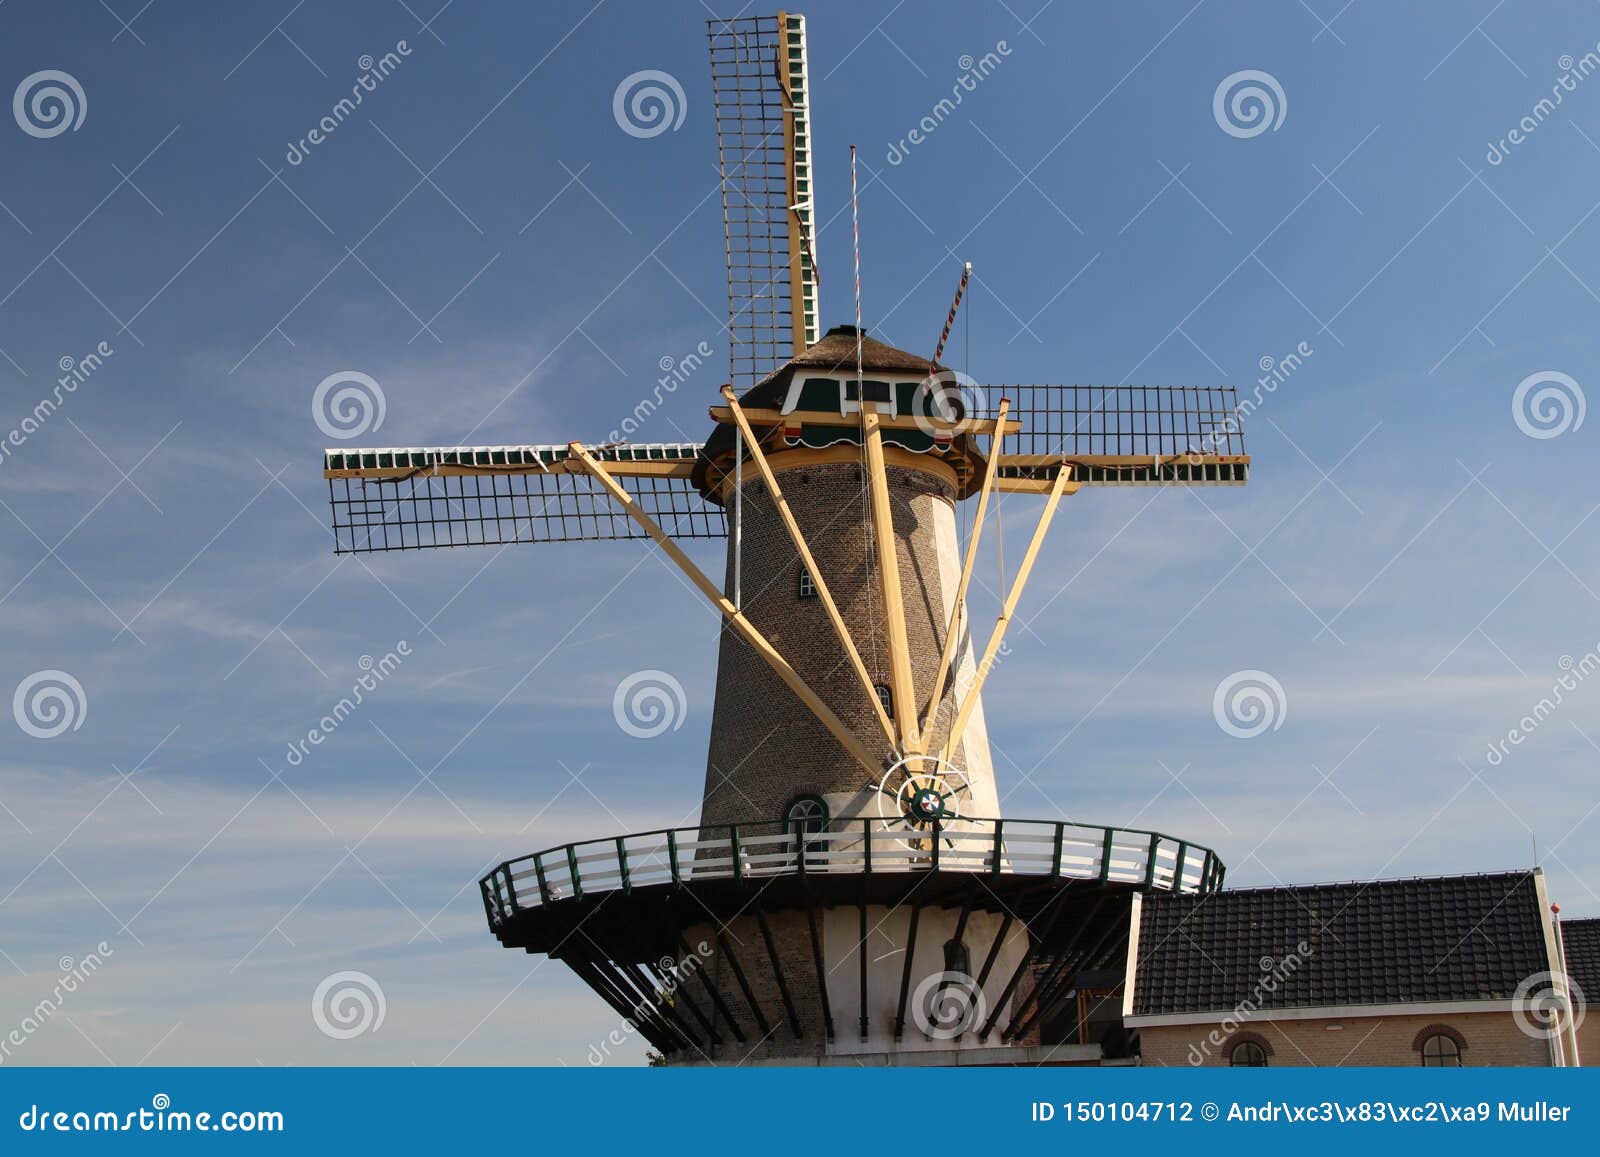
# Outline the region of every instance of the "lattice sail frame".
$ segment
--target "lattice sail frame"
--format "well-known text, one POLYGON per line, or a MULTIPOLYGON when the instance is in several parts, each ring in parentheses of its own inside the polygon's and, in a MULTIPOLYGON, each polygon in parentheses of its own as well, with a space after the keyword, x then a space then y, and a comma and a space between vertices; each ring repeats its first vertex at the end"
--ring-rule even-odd
POLYGON ((804 16, 780 11, 777 15, 707 20, 728 277, 730 381, 740 393, 818 340, 818 275, 815 260, 814 180, 812 175, 808 67, 804 16))
MULTIPOLYGON (((533 445, 524 446, 326 450, 323 475, 328 479, 336 553, 366 553, 439 547, 539 542, 600 541, 648 538, 646 532, 573 460, 569 446, 533 445)), ((706 503, 688 477, 700 449, 698 442, 605 447, 593 453, 630 477, 630 492, 643 509, 676 539, 726 537, 726 521, 722 508, 706 503)))

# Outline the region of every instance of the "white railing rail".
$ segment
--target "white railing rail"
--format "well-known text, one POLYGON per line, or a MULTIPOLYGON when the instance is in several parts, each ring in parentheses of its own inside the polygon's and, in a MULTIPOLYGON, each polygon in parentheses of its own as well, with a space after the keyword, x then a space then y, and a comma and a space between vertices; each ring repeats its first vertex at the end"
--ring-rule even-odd
POLYGON ((835 820, 824 830, 795 832, 778 823, 764 822, 657 831, 566 845, 502 863, 479 882, 491 926, 498 926, 517 912, 596 894, 709 880, 756 880, 779 876, 817 876, 944 871, 1091 880, 1187 894, 1220 889, 1226 869, 1212 850, 1159 832, 1050 821, 962 819, 934 834, 920 834, 873 819, 835 820))

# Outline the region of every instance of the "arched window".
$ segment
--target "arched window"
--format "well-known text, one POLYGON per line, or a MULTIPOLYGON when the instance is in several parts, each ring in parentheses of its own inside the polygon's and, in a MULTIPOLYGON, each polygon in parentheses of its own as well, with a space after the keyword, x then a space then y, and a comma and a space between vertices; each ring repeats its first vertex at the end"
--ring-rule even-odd
POLYGON ((800 599, 807 599, 816 598, 818 594, 814 579, 808 570, 802 567, 798 573, 797 594, 800 599))
POLYGON ((1229 1051, 1229 1064, 1233 1067, 1268 1067, 1270 1051, 1261 1039, 1253 1035, 1247 1038, 1238 1040, 1229 1051))
POLYGON ((1458 1031, 1445 1025, 1430 1025, 1419 1032, 1413 1043, 1420 1055, 1421 1064, 1425 1067, 1463 1067, 1463 1053, 1466 1043, 1464 1038, 1458 1031))
POLYGON ((1230 1052, 1230 1065, 1234 1067, 1268 1067, 1268 1057, 1261 1045, 1253 1041, 1245 1041, 1234 1046, 1230 1052))
POLYGON ((874 690, 886 714, 892 719, 895 715, 892 690, 887 684, 878 683, 874 685, 874 690))
POLYGON ((785 810, 784 817, 785 831, 796 834, 811 834, 826 830, 830 817, 828 808, 824 800, 814 795, 802 795, 791 801, 785 810))

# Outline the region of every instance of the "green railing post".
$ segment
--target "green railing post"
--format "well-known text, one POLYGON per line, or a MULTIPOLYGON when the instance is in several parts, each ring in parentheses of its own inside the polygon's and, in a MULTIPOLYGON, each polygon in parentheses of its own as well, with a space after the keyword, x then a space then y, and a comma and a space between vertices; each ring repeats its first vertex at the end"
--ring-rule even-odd
POLYGON ((1101 861, 1099 875, 1099 880, 1103 883, 1108 881, 1110 877, 1115 830, 1111 828, 1106 828, 1104 834, 1101 853, 1101 861))
POLYGON ((1147 861, 1143 887, 1148 888, 1153 886, 1156 867, 1156 858, 1161 837, 1158 833, 1151 833, 1147 854, 1147 861))
POLYGON ((568 844, 565 849, 567 857, 573 892, 574 899, 581 899, 582 891, 575 849, 575 845, 568 844))
POLYGON ((1055 826, 1053 852, 1052 879, 1059 879, 1062 873, 1062 866, 1064 831, 1064 826, 1063 822, 1057 822, 1055 826))
POLYGON ((681 884, 678 861, 678 855, 675 831, 670 829, 666 832, 667 840, 667 846, 669 854, 669 868, 672 882, 675 887, 681 884))
POLYGON ((624 837, 618 836, 615 841, 618 856, 622 891, 626 894, 631 893, 631 885, 624 837))
POLYGON ((743 876, 738 837, 737 824, 729 824, 729 830, 730 852, 732 859, 733 878, 738 882, 742 882, 743 876))
POLYGON ((994 820, 994 832, 992 852, 991 875, 1000 876, 1002 869, 1002 838, 1003 820, 998 819, 994 820))
MULTIPOLYGON (((502 863, 498 871, 504 872, 506 896, 510 904, 513 913, 521 910, 516 897, 515 884, 508 860, 502 863)), ((496 891, 497 895, 499 890, 497 885, 496 891)))
POLYGON ((870 874, 872 867, 871 854, 872 832, 870 820, 864 819, 863 826, 864 874, 870 874))
MULTIPOLYGON (((551 901, 550 891, 544 867, 542 863, 542 853, 535 853, 533 857, 536 875, 540 891, 541 903, 548 905, 551 901)), ((517 904, 514 897, 514 882, 513 885, 513 905, 517 904)))
POLYGON ((1172 892, 1181 893, 1183 888, 1185 861, 1188 853, 1188 844, 1184 841, 1180 841, 1178 846, 1174 872, 1172 892))

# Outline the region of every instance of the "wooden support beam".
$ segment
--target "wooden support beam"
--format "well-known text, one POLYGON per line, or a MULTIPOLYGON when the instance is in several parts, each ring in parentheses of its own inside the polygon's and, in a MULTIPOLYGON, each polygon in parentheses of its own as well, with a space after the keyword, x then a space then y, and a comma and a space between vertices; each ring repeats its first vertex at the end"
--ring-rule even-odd
POLYGON ((859 1032, 862 1041, 869 1038, 868 996, 869 991, 867 951, 868 939, 868 923, 865 890, 863 889, 858 905, 859 915, 858 953, 859 975, 859 1032))
POLYGON ((1053 931, 1055 924, 1067 906, 1065 889, 1055 901, 1042 929, 1035 936, 1029 928, 1029 942, 1018 965, 1000 995, 994 1003, 993 1010, 985 1023, 978 1031, 978 1040, 985 1040, 993 1029, 1014 991, 1027 971, 1034 957, 1053 931))
POLYGON ((827 985, 828 975, 826 970, 814 900, 807 896, 806 911, 818 988, 818 995, 824 1024, 826 1039, 831 1042, 835 1036, 827 985))
MULTIPOLYGON (((751 422, 764 425, 780 426, 792 423, 828 427, 856 427, 860 423, 857 415, 842 415, 836 411, 801 410, 785 413, 777 409, 750 407, 744 411, 751 422)), ((892 431, 948 431, 954 434, 965 432, 966 419, 947 420, 934 415, 905 416, 879 415, 881 429, 892 431)), ((710 418, 724 424, 732 424, 733 418, 730 408, 715 405, 709 409, 710 418)), ((1013 434, 1021 432, 1022 422, 1013 419, 1006 422, 1005 433, 1013 434)), ((1149 456, 1144 456, 1140 461, 1149 462, 1149 456)))
MULTIPOLYGON (((745 1035, 737 1019, 722 997, 717 987, 708 976, 703 963, 696 963, 693 969, 711 999, 714 1015, 719 1015, 727 1021, 729 1029, 737 1041, 741 1044, 747 1043, 745 1035)), ((698 962, 698 957, 680 935, 679 942, 679 949, 684 955, 684 961, 694 960, 698 962)))
POLYGON ((758 906, 755 911, 756 919, 762 935, 777 986, 793 1033, 796 1039, 800 1039, 803 1034, 802 1026, 785 978, 780 957, 764 910, 758 906))
POLYGON ((907 942, 897 1005, 897 1010, 894 1028, 894 1040, 899 1041, 902 1037, 905 1021, 909 985, 916 943, 921 902, 912 905, 907 942))
POLYGON ((734 951, 729 944, 723 930, 723 924, 717 923, 715 937, 722 957, 726 959, 737 983, 745 998, 764 1040, 771 1035, 772 1029, 758 1002, 734 951))
POLYGON ((876 404, 861 396, 860 417, 881 590, 887 628, 893 713, 903 751, 917 751, 919 742, 918 707, 910 659, 905 610, 899 571, 897 546, 882 443, 881 420, 876 404))
POLYGON ((813 554, 745 413, 733 395, 731 386, 725 385, 722 391, 757 468, 772 498, 792 542, 816 589, 836 636, 846 652, 864 693, 877 715, 885 737, 892 747, 896 741, 894 724, 879 699, 874 683, 813 554))
POLYGON ((598 460, 579 443, 571 443, 572 452, 624 510, 647 533, 723 615, 739 634, 773 669, 845 749, 874 777, 882 773, 882 760, 867 749, 848 726, 816 694, 766 638, 684 552, 639 505, 598 460))
POLYGON ((1072 474, 1070 466, 1064 464, 1055 479, 1038 524, 999 614, 972 683, 964 698, 940 757, 946 760, 957 748, 1011 620, 1061 498, 1066 491, 1072 474))
POLYGON ((971 536, 969 540, 933 686, 923 722, 920 751, 925 753, 948 677, 954 661, 960 633, 959 628, 965 616, 967 592, 973 572, 982 531, 997 472, 1000 448, 1010 403, 1009 398, 1002 398, 999 404, 971 536))

